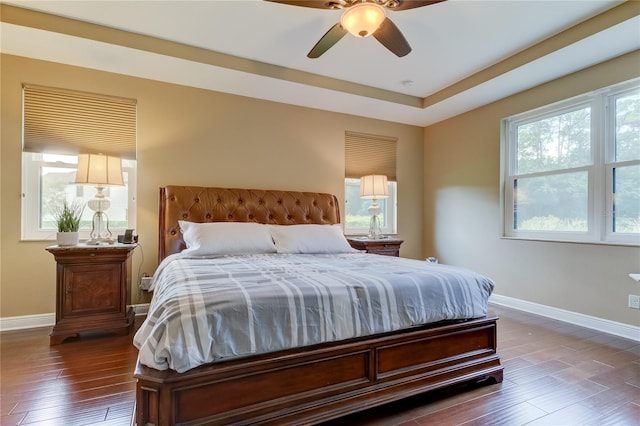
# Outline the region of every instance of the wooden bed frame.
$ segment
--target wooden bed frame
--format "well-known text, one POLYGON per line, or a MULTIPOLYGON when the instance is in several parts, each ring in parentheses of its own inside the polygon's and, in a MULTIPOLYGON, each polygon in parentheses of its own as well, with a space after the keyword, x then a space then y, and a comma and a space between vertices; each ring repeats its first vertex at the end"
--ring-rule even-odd
MULTIPOLYGON (((296 425, 317 423, 442 387, 469 381, 502 381, 503 370, 496 352, 496 317, 488 317, 463 321, 437 323, 389 333, 209 364, 181 373, 169 370, 161 371, 137 364, 134 375, 137 379, 136 402, 136 424, 141 425, 209 424, 213 425, 248 424, 296 425)), ((177 220, 201 222, 224 221, 249 221, 284 224, 305 223, 340 223, 338 200, 331 194, 257 190, 169 186, 160 189, 159 260, 184 248, 177 220)))

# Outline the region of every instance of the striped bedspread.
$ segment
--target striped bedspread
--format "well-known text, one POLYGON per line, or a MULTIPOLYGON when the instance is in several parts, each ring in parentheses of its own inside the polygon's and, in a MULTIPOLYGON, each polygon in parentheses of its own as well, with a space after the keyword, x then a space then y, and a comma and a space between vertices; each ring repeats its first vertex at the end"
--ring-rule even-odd
POLYGON ((487 302, 495 284, 488 278, 465 269, 414 260, 359 253, 327 255, 303 255, 269 254, 219 257, 215 258, 191 258, 178 254, 165 259, 154 276, 152 286, 154 293, 147 318, 134 337, 141 363, 159 370, 170 369, 182 372, 203 364, 231 358, 386 332, 442 320, 475 318, 486 316, 487 302))

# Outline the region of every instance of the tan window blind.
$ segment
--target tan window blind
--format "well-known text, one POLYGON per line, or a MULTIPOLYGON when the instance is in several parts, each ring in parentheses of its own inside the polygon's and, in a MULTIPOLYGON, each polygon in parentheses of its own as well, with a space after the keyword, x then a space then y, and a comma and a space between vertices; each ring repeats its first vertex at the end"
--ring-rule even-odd
POLYGON ((129 159, 136 159, 136 101, 132 99, 120 98, 103 95, 25 84, 23 88, 23 127, 24 131, 23 152, 41 152, 74 155, 80 153, 102 153, 106 155, 114 155, 129 159))
POLYGON ((350 178, 359 178, 366 175, 377 174, 386 175, 389 181, 396 181, 396 148, 397 138, 346 131, 345 134, 345 177, 350 178))

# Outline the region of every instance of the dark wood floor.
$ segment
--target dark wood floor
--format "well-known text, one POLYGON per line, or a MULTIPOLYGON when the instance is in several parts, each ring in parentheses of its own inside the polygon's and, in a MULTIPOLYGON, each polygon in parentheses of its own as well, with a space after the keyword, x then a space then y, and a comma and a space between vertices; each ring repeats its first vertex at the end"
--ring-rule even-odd
MULTIPOLYGON (((484 386, 471 385, 433 392, 334 421, 329 425, 510 425, 640 425, 640 343, 514 310, 492 305, 491 311, 501 317, 498 326, 498 348, 505 368, 504 383, 484 386)), ((132 373, 138 351, 131 345, 131 336, 87 337, 49 348, 48 328, 0 333, 1 390, 0 425, 130 425, 134 406, 135 384, 132 373)))

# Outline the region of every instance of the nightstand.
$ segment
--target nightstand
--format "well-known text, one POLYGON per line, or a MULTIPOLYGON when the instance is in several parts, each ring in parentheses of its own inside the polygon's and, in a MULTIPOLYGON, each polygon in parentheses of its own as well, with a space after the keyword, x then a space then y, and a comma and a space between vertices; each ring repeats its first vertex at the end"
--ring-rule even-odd
POLYGON ((373 239, 369 239, 365 237, 351 237, 346 239, 352 247, 359 250, 363 250, 369 253, 399 257, 399 253, 400 247, 404 240, 402 240, 391 238, 373 239))
POLYGON ((54 257, 57 263, 56 282, 56 323, 50 335, 50 345, 60 344, 67 338, 77 336, 81 333, 102 331, 128 334, 134 325, 134 313, 132 308, 127 306, 130 302, 130 276, 128 272, 130 256, 138 244, 85 245, 80 244, 75 246, 51 246, 46 248, 54 257))

